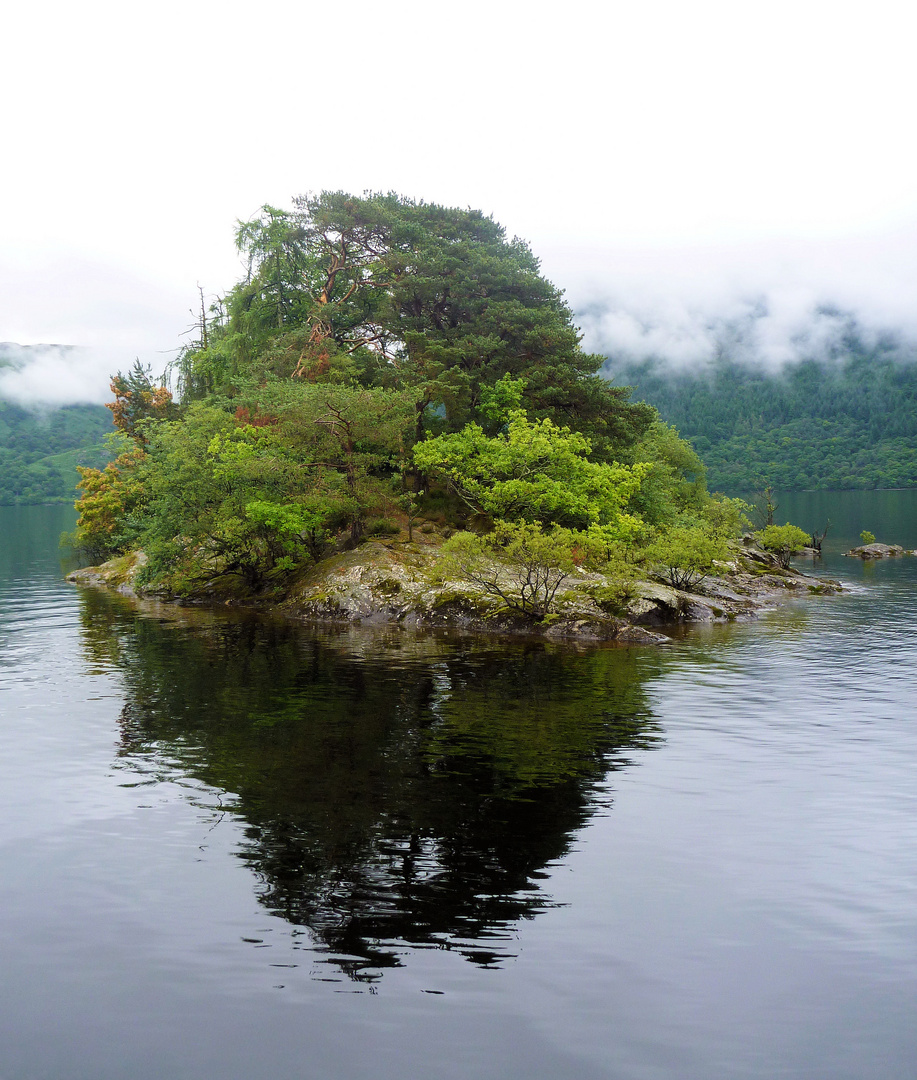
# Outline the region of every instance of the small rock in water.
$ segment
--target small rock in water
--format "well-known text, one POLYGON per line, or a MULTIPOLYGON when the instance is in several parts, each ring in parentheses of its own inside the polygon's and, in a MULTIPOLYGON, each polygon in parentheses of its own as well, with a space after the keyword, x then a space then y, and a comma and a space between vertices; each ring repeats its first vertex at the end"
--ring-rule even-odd
POLYGON ((875 542, 860 546, 845 552, 845 556, 858 557, 865 560, 874 559, 904 555, 908 553, 901 545, 888 545, 881 543, 875 542))

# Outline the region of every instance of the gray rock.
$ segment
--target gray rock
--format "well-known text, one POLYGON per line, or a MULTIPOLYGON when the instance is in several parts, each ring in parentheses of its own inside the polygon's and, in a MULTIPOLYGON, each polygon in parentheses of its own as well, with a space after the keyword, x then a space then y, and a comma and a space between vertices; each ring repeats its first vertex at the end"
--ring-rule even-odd
POLYGON ((845 553, 845 556, 858 557, 864 560, 878 559, 903 555, 908 553, 904 548, 899 545, 888 545, 880 543, 872 543, 857 547, 845 553))

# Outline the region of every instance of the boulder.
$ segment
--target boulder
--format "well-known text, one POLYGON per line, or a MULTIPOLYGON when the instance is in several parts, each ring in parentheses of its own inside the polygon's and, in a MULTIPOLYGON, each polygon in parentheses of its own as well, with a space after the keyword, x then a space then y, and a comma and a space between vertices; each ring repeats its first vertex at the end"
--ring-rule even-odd
POLYGON ((850 550, 845 553, 846 556, 857 557, 865 560, 878 559, 903 555, 907 553, 905 549, 899 545, 888 545, 881 543, 870 543, 850 550))

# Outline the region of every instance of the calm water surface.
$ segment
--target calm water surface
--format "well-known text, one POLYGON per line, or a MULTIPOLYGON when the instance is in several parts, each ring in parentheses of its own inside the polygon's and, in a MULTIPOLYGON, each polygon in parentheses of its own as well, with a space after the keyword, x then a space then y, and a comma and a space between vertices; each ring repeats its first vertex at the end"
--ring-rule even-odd
POLYGON ((244 615, 139 604, 64 584, 55 540, 73 519, 63 507, 0 509, 0 1080, 300 1080, 304 1078, 523 1078, 913 1080, 917 1059, 917 557, 866 566, 838 555, 866 527, 885 541, 917 546, 917 492, 786 495, 776 516, 812 528, 832 519, 822 570, 851 584, 846 595, 806 599, 747 624, 693 630, 664 649, 581 649, 399 633, 319 632, 244 615))

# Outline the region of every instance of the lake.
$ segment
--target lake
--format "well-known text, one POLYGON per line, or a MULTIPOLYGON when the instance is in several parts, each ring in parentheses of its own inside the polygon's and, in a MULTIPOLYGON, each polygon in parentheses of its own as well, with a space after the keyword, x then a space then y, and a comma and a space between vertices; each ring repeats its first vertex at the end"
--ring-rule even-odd
POLYGON ((801 599, 746 623, 690 629, 666 647, 598 648, 408 632, 313 629, 250 614, 141 603, 65 584, 56 539, 74 520, 65 507, 0 507, 0 1080, 363 1080, 514 1078, 912 1080, 917 1058, 917 557, 865 564, 840 555, 867 528, 883 540, 917 548, 917 491, 782 495, 776 519, 819 529, 832 520, 819 570, 850 585, 843 595, 801 599))

